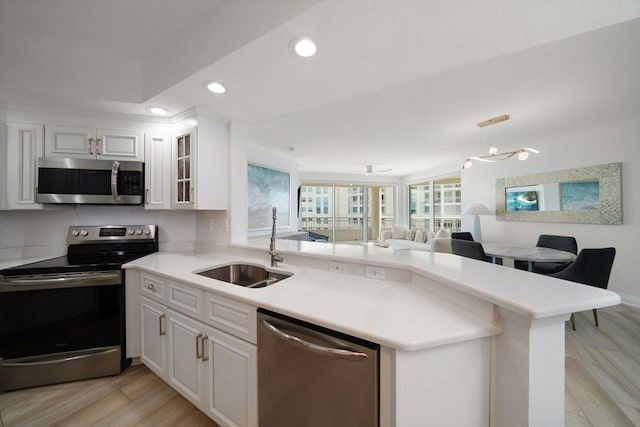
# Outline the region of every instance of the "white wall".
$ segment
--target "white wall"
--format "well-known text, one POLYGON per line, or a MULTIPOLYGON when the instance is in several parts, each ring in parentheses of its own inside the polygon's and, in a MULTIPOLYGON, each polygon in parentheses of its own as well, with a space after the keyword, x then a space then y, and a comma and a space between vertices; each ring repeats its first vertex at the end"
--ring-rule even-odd
MULTIPOLYGON (((636 264, 640 247, 640 192, 637 187, 640 182, 640 145, 637 140, 640 133, 640 118, 633 120, 620 122, 601 127, 579 131, 530 144, 542 152, 538 155, 533 155, 525 162, 512 159, 496 163, 483 164, 477 163, 462 172, 462 197, 463 209, 472 202, 481 201, 494 212, 495 206, 495 179, 500 178, 561 170, 622 161, 623 225, 566 224, 525 222, 497 221, 494 216, 481 216, 483 242, 507 242, 521 244, 535 244, 539 234, 575 235, 580 249, 614 246, 617 252, 609 285, 610 289, 622 295, 625 302, 640 305, 640 287, 638 283, 636 264)), ((472 217, 463 215, 463 229, 470 230, 472 226, 472 217)), ((504 149, 519 148, 515 146, 504 149)))

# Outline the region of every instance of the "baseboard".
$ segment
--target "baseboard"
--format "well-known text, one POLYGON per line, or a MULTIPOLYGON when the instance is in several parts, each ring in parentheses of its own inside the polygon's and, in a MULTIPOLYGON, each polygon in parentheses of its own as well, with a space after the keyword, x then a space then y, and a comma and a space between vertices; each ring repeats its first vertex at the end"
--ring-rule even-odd
POLYGON ((640 308, 640 297, 632 295, 627 295, 618 293, 621 297, 623 305, 624 304, 625 304, 639 308, 640 308))

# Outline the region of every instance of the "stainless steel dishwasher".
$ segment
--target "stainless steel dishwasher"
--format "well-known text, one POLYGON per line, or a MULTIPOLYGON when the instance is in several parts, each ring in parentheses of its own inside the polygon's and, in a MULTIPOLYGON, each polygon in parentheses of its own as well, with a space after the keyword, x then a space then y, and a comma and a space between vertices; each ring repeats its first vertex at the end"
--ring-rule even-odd
POLYGON ((379 345, 262 309, 258 309, 258 381, 259 427, 331 427, 335 426, 356 427, 370 427, 379 426, 379 345))

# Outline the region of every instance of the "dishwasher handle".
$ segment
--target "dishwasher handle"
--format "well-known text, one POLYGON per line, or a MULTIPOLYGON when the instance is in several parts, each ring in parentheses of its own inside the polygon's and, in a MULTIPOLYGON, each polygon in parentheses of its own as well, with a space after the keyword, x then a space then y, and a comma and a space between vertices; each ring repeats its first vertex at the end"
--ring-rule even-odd
POLYGON ((290 334, 284 332, 274 326, 266 320, 262 319, 261 322, 268 330, 282 339, 308 350, 321 354, 357 362, 363 362, 368 359, 368 355, 364 353, 360 352, 322 346, 312 343, 290 334))

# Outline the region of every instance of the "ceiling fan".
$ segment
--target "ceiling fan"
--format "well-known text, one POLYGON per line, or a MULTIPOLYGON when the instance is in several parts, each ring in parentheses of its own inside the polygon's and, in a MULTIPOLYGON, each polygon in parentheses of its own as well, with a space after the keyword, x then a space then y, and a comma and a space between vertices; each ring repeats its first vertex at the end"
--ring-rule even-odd
POLYGON ((389 165, 381 165, 377 166, 371 165, 366 165, 365 176, 369 176, 377 173, 381 173, 390 172, 393 168, 389 165))

